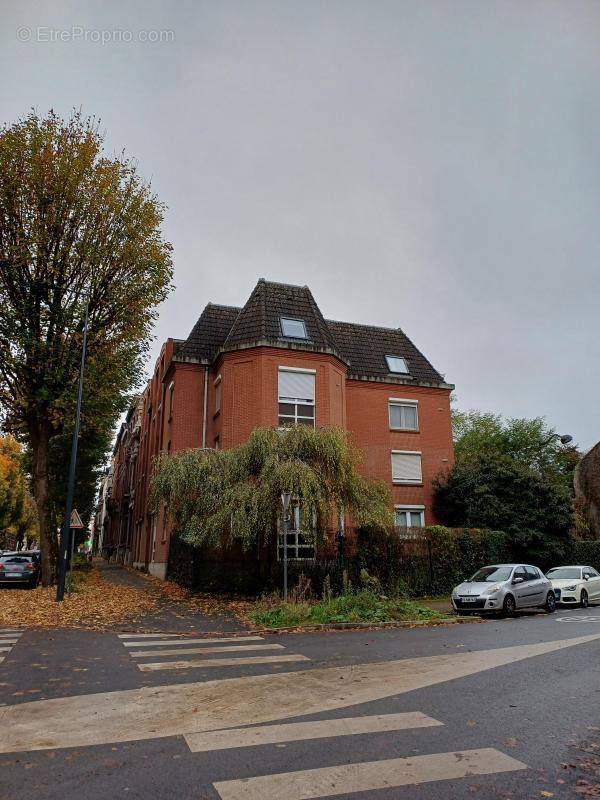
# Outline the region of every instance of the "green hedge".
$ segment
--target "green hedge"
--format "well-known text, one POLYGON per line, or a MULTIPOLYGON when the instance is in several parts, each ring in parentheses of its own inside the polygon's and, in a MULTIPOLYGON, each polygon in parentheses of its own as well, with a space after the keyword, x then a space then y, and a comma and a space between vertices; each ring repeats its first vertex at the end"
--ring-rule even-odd
POLYGON ((451 529, 440 526, 431 526, 424 531, 432 543, 433 567, 434 578, 432 588, 434 594, 448 593, 459 583, 472 575, 481 567, 487 564, 507 562, 511 560, 511 540, 504 532, 476 529, 451 529))
POLYGON ((502 532, 473 529, 451 529, 440 526, 432 526, 418 530, 417 538, 404 538, 395 530, 385 533, 363 529, 359 530, 357 545, 359 566, 378 578, 385 592, 416 595, 448 593, 457 584, 486 564, 510 560, 511 546, 509 537, 502 532))
MULTIPOLYGON (((355 588, 359 586, 361 569, 377 580, 381 591, 392 596, 403 595, 448 594, 452 588, 486 564, 520 561, 536 565, 545 571, 550 567, 566 563, 589 564, 600 571, 600 541, 570 541, 551 539, 533 531, 524 531, 514 534, 488 530, 432 526, 417 530, 414 537, 402 536, 396 529, 385 533, 365 528, 357 530, 356 549, 343 559, 334 555, 310 561, 289 562, 289 586, 293 587, 302 575, 310 581, 313 594, 319 596, 326 580, 335 596, 342 591, 344 580, 349 580, 355 588)), ((229 552, 208 554, 172 537, 168 577, 194 590, 239 592, 245 594, 256 594, 281 588, 283 582, 282 565, 273 554, 254 558, 240 558, 229 552)))
POLYGON ((571 563, 576 564, 580 564, 586 566, 590 566, 600 572, 600 540, 582 540, 573 542, 571 547, 570 558, 571 563))

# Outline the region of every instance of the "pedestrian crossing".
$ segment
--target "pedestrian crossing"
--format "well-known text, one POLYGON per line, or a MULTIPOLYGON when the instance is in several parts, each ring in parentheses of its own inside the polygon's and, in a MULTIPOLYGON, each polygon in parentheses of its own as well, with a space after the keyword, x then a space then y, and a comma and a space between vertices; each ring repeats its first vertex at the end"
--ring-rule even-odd
POLYGON ((526 765, 492 748, 476 749, 357 763, 348 763, 338 766, 297 771, 218 782, 213 785, 222 800, 308 800, 376 790, 398 788, 411 785, 522 770, 526 765))
POLYGON ((0 629, 0 664, 4 659, 8 655, 23 633, 23 629, 0 629))
MULTIPOLYGON (((225 780, 212 783, 221 800, 279 800, 284 797, 288 800, 307 800, 386 789, 392 789, 431 782, 454 780, 477 775, 491 775, 527 769, 527 765, 493 748, 483 748, 351 763, 225 780)), ((296 722, 184 734, 184 738, 192 752, 209 752, 235 748, 285 744, 316 739, 333 738, 443 726, 444 723, 416 711, 300 722, 296 722)))
POLYGON ((166 670, 180 670, 200 668, 234 667, 252 665, 268 665, 309 661, 308 657, 298 654, 283 653, 286 648, 282 644, 265 642, 264 637, 253 635, 245 635, 225 637, 197 638, 174 634, 155 633, 157 634, 120 634, 119 638, 141 672, 154 672, 166 670))

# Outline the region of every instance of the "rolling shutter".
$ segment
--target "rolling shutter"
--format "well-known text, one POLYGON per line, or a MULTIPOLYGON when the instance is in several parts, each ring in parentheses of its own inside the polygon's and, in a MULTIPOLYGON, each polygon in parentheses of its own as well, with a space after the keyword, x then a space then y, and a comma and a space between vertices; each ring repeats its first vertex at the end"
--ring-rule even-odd
POLYGON ((392 479, 395 481, 402 481, 419 483, 422 482, 421 455, 418 453, 400 453, 394 452, 392 455, 392 479))
POLYGON ((278 391, 280 400, 294 400, 314 402, 315 396, 315 375, 312 373, 298 372, 279 369, 279 384, 278 391))

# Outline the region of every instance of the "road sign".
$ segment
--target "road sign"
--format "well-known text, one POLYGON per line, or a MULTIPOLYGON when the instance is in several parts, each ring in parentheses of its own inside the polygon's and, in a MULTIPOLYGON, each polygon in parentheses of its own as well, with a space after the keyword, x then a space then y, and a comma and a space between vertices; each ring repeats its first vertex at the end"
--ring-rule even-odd
POLYGON ((70 529, 83 529, 84 527, 83 523, 77 510, 73 508, 70 521, 70 529))

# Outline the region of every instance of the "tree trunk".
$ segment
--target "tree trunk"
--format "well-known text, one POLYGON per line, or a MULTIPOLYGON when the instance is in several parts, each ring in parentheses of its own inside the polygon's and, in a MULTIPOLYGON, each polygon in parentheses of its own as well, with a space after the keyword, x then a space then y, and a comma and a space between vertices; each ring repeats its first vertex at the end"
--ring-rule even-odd
POLYGON ((42 423, 30 429, 30 441, 32 452, 33 492, 38 514, 41 557, 41 579, 44 586, 52 585, 54 576, 54 546, 55 532, 51 524, 48 503, 48 455, 50 435, 48 423, 42 423))

